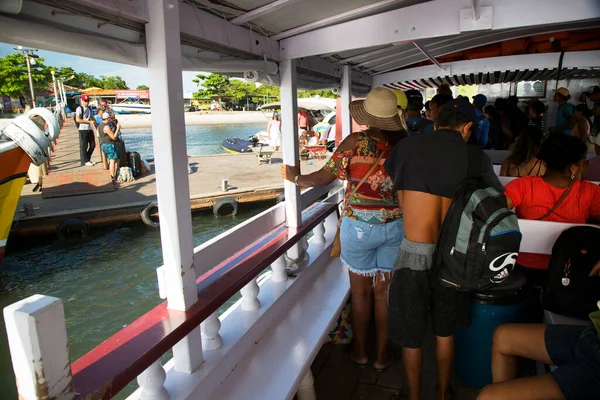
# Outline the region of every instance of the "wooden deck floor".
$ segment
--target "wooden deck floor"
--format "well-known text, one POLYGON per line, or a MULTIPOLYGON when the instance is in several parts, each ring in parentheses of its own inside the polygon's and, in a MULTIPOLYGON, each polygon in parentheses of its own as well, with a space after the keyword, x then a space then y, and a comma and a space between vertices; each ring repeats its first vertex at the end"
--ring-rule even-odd
MULTIPOLYGON (((210 156, 193 157, 189 159, 192 171, 189 176, 190 190, 190 198, 198 200, 225 195, 221 190, 221 179, 228 179, 231 189, 225 194, 236 197, 248 197, 248 201, 267 197, 274 198, 283 188, 283 181, 279 173, 282 156, 280 152, 274 154, 272 164, 258 163, 254 154, 225 154, 210 156)), ((13 233, 22 234, 24 227, 36 221, 40 223, 55 216, 76 216, 108 209, 122 209, 128 206, 141 207, 156 200, 155 174, 151 171, 133 182, 120 184, 117 190, 113 192, 44 199, 39 192, 32 192, 34 185, 26 184, 23 189, 19 203, 18 211, 23 209, 23 203, 32 203, 35 209, 35 217, 25 217, 24 212, 16 212, 14 220, 18 223, 13 223, 13 233)), ((72 120, 68 120, 61 133, 55 155, 52 158, 49 174, 73 174, 102 169, 98 147, 91 158, 97 164, 93 166, 80 166, 78 132, 72 120)), ((315 171, 324 164, 325 160, 310 160, 301 162, 303 174, 315 171)), ((127 145, 127 135, 125 131, 124 138, 127 145)))
MULTIPOLYGON (((344 356, 344 350, 347 345, 324 344, 311 367, 315 380, 317 399, 338 400, 388 400, 393 395, 399 393, 405 396, 408 392, 404 380, 404 372, 402 359, 382 373, 377 373, 373 368, 371 363, 365 368, 358 367, 344 356)), ((424 348, 422 396, 422 400, 436 400, 436 394, 435 390, 437 381, 436 375, 437 371, 435 360, 435 340, 433 332, 429 329, 424 348)), ((467 387, 454 378, 452 386, 456 400, 475 400, 480 390, 467 387)))

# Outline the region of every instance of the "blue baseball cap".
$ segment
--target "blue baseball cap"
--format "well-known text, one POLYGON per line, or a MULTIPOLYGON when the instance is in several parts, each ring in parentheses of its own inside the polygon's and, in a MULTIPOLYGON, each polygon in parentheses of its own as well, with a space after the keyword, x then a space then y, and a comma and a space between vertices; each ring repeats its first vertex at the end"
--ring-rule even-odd
POLYGON ((477 121, 477 115, 474 106, 470 103, 469 103, 467 98, 462 99, 456 99, 452 100, 445 104, 442 108, 446 109, 450 108, 455 110, 464 116, 470 121, 474 123, 477 121))
POLYGON ((485 106, 487 103, 487 98, 485 95, 481 94, 478 94, 473 97, 473 104, 477 105, 481 107, 485 106))

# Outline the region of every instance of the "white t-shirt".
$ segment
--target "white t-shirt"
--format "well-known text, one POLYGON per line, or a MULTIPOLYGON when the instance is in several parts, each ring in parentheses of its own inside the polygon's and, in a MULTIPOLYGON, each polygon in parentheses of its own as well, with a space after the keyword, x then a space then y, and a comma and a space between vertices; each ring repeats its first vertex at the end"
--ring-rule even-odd
MULTIPOLYGON (((83 119, 83 120, 87 120, 91 119, 91 109, 87 106, 84 111, 81 105, 77 107, 76 112, 77 117, 83 119)), ((78 129, 78 130, 85 131, 90 130, 92 129, 90 124, 80 123, 78 129)))

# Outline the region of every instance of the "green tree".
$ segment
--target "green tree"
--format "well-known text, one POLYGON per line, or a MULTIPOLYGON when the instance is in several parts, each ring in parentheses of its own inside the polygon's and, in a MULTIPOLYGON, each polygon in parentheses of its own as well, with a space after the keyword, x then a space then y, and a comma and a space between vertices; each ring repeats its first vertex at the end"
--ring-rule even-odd
POLYGON ((219 74, 211 74, 207 75, 201 74, 197 74, 193 82, 197 84, 200 89, 194 93, 194 98, 211 97, 216 97, 221 110, 222 108, 222 104, 221 99, 229 88, 231 84, 230 78, 219 74))
MULTIPOLYGON (((25 56, 21 53, 12 53, 0 59, 0 93, 12 97, 20 96, 30 100, 30 95, 28 75, 25 56)), ((43 58, 37 58, 35 64, 31 65, 31 72, 34 90, 46 90, 51 82, 51 77, 50 68, 45 65, 43 58)))
POLYGON ((136 90, 149 90, 149 87, 146 85, 138 85, 136 88, 136 90))
POLYGON ((104 76, 100 76, 100 83, 102 88, 108 90, 116 90, 118 89, 125 90, 129 89, 125 81, 121 77, 117 76, 110 76, 108 77, 104 76))
POLYGON ((251 97, 256 94, 256 88, 255 84, 236 79, 231 79, 229 86, 225 89, 224 96, 225 97, 239 101, 245 99, 247 95, 251 97))
POLYGON ((300 98, 321 97, 322 98, 338 98, 339 96, 335 94, 330 90, 299 90, 297 96, 300 98))

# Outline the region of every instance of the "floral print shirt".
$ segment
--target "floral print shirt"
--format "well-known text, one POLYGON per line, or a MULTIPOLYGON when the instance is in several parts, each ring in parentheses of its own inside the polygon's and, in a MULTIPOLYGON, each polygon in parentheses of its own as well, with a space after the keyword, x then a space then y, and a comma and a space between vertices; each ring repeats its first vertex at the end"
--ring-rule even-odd
POLYGON ((330 160, 325 165, 325 170, 343 180, 348 180, 345 196, 345 200, 348 204, 346 216, 368 223, 386 223, 402 218, 402 211, 399 205, 396 193, 392 190, 393 184, 392 180, 385 170, 383 165, 392 148, 386 141, 371 137, 360 131, 355 149, 334 153, 330 160), (350 196, 362 179, 369 171, 379 155, 383 150, 384 154, 376 168, 354 194, 350 196))

